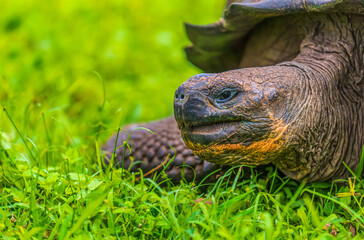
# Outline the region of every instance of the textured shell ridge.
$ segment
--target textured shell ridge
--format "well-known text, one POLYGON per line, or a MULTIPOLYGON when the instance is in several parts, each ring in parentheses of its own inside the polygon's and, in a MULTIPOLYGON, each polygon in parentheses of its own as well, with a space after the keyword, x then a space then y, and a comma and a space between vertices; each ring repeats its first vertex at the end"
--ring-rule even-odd
POLYGON ((216 72, 229 70, 237 67, 240 56, 237 48, 249 31, 265 19, 273 17, 282 16, 290 14, 294 14, 316 12, 337 12, 359 14, 364 14, 364 0, 270 0, 229 0, 223 18, 215 23, 207 25, 196 25, 186 24, 186 31, 188 36, 192 43, 190 47, 186 48, 187 58, 196 66, 207 72, 216 72))

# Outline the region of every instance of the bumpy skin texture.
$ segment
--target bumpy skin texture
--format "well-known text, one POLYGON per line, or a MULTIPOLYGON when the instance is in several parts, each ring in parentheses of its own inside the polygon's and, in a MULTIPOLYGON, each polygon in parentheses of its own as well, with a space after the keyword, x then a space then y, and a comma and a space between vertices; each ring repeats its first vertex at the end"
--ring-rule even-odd
MULTIPOLYGON (((237 54, 224 60, 216 69, 229 69, 238 65, 240 69, 214 74, 203 74, 194 76, 181 85, 175 93, 175 116, 187 147, 200 158, 218 164, 235 165, 242 164, 257 165, 273 163, 287 176, 300 181, 329 181, 340 178, 345 178, 350 175, 342 163, 344 161, 354 172, 358 164, 364 140, 364 29, 364 19, 362 15, 333 13, 312 13, 283 16, 266 20, 249 32, 241 46, 236 47, 237 54), (239 63, 233 62, 240 53, 241 58, 239 63)), ((187 52, 195 62, 214 56, 205 52, 211 45, 201 45, 187 52)), ((174 142, 179 131, 175 128, 171 129, 163 120, 148 126, 173 132, 170 142, 174 142)), ((212 69, 222 62, 213 60, 211 64, 206 63, 206 69, 212 69)), ((148 166, 153 166, 164 159, 157 159, 149 152, 153 163, 148 166)), ((150 138, 146 134, 138 139, 148 138, 152 141, 158 139, 157 134, 150 138)), ((186 148, 177 136, 179 143, 175 147, 186 148)), ((172 172, 178 175, 178 168, 172 168, 172 172)), ((346 9, 347 5, 340 5, 339 10, 346 9)), ((182 162, 186 162, 188 158, 182 156, 182 162)), ((208 28, 207 34, 215 33, 208 28)), ((219 34, 234 33, 221 31, 219 34)), ((106 148, 110 151, 110 144, 111 140, 106 148)), ((205 66, 205 62, 201 61, 201 66, 205 66)), ((143 141, 135 138, 134 142, 143 141)), ((194 32, 189 34, 194 38, 194 32)), ((146 155, 143 149, 141 155, 146 155)), ((252 18, 258 22, 262 20, 252 18)), ((136 156, 140 148, 135 151, 136 156)), ((177 161, 176 166, 182 163, 177 161)), ((359 14, 362 8, 358 8, 359 14)))
MULTIPOLYGON (((205 182, 215 181, 217 176, 221 174, 225 171, 226 167, 204 161, 194 155, 185 145, 182 140, 181 135, 174 117, 171 117, 157 121, 145 124, 124 126, 124 130, 119 133, 117 144, 116 157, 114 165, 117 167, 122 167, 122 159, 124 158, 124 168, 129 168, 131 164, 131 157, 135 160, 130 169, 134 172, 138 172, 139 167, 145 173, 160 165, 166 158, 169 153, 170 159, 175 156, 174 160, 166 170, 167 176, 173 183, 178 183, 181 179, 181 172, 183 168, 183 177, 188 181, 196 180, 198 182, 213 172, 219 169, 224 169, 210 176, 205 182), (125 148, 121 147, 128 137, 128 133, 132 133, 128 142, 132 150, 132 154, 127 147, 124 155, 125 148), (154 134, 149 132, 144 129, 137 129, 139 126, 151 130, 154 134)), ((109 163, 110 158, 115 148, 116 136, 115 134, 107 143, 104 148, 107 152, 107 163, 109 163)), ((163 167, 156 171, 158 173, 163 167)))

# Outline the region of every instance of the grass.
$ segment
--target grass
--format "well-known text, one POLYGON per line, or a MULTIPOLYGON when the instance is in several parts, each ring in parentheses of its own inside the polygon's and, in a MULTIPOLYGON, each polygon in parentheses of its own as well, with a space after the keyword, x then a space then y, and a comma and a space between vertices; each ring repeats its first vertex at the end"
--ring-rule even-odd
POLYGON ((104 142, 123 125, 135 121, 147 121, 171 115, 174 90, 186 79, 200 71, 187 62, 181 49, 188 44, 181 22, 209 23, 219 18, 224 0, 193 1, 189 0, 167 3, 163 1, 78 1, 66 0, 43 3, 29 0, 3 0, 0 18, 0 99, 2 107, 0 119, 0 236, 4 239, 185 239, 309 239, 354 238, 363 238, 364 217, 363 204, 364 185, 362 179, 346 180, 347 184, 323 183, 299 183, 279 176, 276 169, 269 167, 264 175, 255 169, 235 168, 211 185, 182 182, 176 186, 166 180, 163 186, 153 180, 121 170, 103 166, 101 147, 104 142), (245 180, 236 177, 236 173, 249 177, 245 180))

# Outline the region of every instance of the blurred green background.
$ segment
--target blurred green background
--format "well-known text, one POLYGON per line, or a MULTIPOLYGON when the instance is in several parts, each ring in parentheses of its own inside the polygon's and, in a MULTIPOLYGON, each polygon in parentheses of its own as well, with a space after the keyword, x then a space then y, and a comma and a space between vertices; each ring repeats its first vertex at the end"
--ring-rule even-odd
POLYGON ((337 239, 349 238, 363 226, 361 201, 364 194, 361 179, 348 186, 335 187, 328 183, 299 184, 286 178, 281 179, 271 167, 267 175, 251 171, 251 177, 243 181, 237 180, 230 187, 229 181, 233 178, 220 178, 205 196, 194 183, 168 187, 164 190, 148 181, 137 181, 134 175, 123 176, 120 169, 102 169, 100 147, 120 126, 133 122, 145 122, 165 117, 173 114, 173 97, 176 88, 189 77, 201 71, 186 60, 183 49, 189 42, 184 31, 183 23, 208 24, 218 20, 223 11, 225 0, 185 0, 177 1, 155 0, 106 0, 102 1, 88 0, 0 0, 0 103, 3 108, 0 112, 0 239, 33 239, 50 238, 65 239, 74 233, 74 239, 114 239, 118 236, 152 239, 157 237, 195 239, 270 239, 332 239, 330 233, 335 227, 338 231, 337 239), (346 197, 337 198, 336 191, 340 187, 339 192, 346 197))
MULTIPOLYGON (((150 121, 173 114, 173 97, 175 89, 186 79, 200 71, 186 60, 183 48, 189 44, 184 31, 183 22, 206 24, 218 20, 222 13, 225 4, 225 0, 192 0, 174 1, 156 0, 152 1, 140 0, 129 1, 123 0, 92 1, 88 0, 37 1, 33 0, 2 0, 0 19, 0 99, 23 135, 38 145, 56 144, 65 145, 71 142, 69 135, 72 135, 72 142, 81 145, 86 138, 94 141, 95 135, 105 141, 120 124, 150 121), (104 80, 106 96, 104 102, 103 83, 98 74, 104 80), (45 125, 49 132, 48 140, 45 131, 45 125)), ((21 145, 16 133, 3 111, 0 115, 0 129, 4 144, 8 141, 12 144, 17 141, 21 145)))

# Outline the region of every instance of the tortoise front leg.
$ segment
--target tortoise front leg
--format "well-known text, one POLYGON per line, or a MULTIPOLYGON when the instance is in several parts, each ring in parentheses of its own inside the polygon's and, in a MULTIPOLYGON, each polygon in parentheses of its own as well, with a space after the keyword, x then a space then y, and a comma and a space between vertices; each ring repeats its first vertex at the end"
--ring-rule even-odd
MULTIPOLYGON (((124 168, 129 168, 131 164, 131 171, 136 171, 140 168, 146 173, 164 162, 168 154, 170 154, 170 159, 175 155, 174 159, 165 172, 173 183, 178 183, 181 179, 181 172, 183 168, 183 177, 188 181, 195 179, 199 181, 215 170, 220 168, 220 165, 215 164, 202 160, 194 155, 185 145, 182 139, 181 135, 174 117, 170 117, 158 121, 139 125, 134 124, 125 127, 124 129, 131 134, 128 144, 130 145, 132 152, 126 147, 125 157, 124 154, 125 147, 120 147, 127 139, 128 135, 125 131, 120 131, 117 142, 116 158, 113 166, 121 167, 123 156, 124 158, 124 168), (135 129, 141 127, 151 130, 153 134, 144 129, 135 129), (130 157, 132 157, 134 162, 133 165, 130 157)), ((104 149, 109 157, 105 160, 108 164, 115 147, 116 134, 105 144, 104 149)), ((221 171, 212 176, 207 180, 211 181, 215 181, 217 176, 221 171)), ((164 168, 158 168, 159 171, 164 168)))

